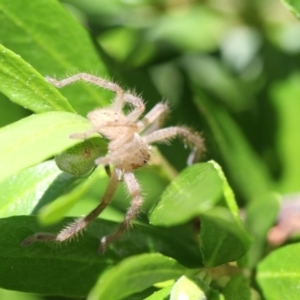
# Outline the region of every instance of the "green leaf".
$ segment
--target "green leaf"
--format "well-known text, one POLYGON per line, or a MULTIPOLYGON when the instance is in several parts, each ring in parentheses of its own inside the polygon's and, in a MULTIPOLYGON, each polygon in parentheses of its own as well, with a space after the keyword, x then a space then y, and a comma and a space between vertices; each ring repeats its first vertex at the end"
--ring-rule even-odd
POLYGON ((211 289, 210 290, 210 296, 209 300, 224 300, 223 294, 222 296, 219 292, 219 291, 211 289))
POLYGON ((1 168, 0 181, 9 177, 26 168, 36 164, 56 154, 77 143, 78 141, 67 137, 71 134, 78 132, 83 132, 90 128, 90 124, 85 118, 71 113, 63 112, 50 112, 42 114, 30 116, 0 129, 0 138, 1 142, 0 155, 0 170, 1 168))
POLYGON ((19 120, 29 115, 30 113, 29 111, 22 107, 12 102, 5 96, 0 91, 0 108, 4 108, 5 106, 5 109, 0 109, 0 127, 2 127, 19 120))
POLYGON ((104 142, 101 146, 96 144, 90 139, 88 140, 84 140, 80 143, 70 148, 55 156, 55 161, 59 169, 69 174, 76 176, 84 176, 90 174, 95 167, 95 159, 105 155, 107 151, 107 147, 103 147, 106 143, 104 142))
POLYGON ((206 266, 214 266, 239 259, 245 254, 249 247, 250 243, 250 239, 244 228, 240 219, 238 207, 231 189, 220 166, 214 160, 207 163, 196 164, 184 170, 167 188, 164 192, 160 200, 150 215, 150 222, 155 225, 170 226, 183 223, 188 221, 195 217, 200 216, 201 225, 200 236, 200 245, 203 256, 204 262, 206 266))
POLYGON ((300 259, 299 255, 300 249, 300 243, 289 245, 278 249, 269 254, 264 260, 259 263, 256 275, 256 280, 263 293, 265 299, 285 299, 294 300, 299 299, 300 266, 300 259))
POLYGON ((147 300, 169 300, 170 298, 170 294, 172 287, 171 285, 170 287, 166 287, 154 293, 150 296, 144 299, 147 300))
POLYGON ((128 258, 106 272, 101 276, 89 295, 88 300, 105 299, 116 299, 114 300, 123 299, 127 296, 143 290, 158 282, 176 278, 185 273, 187 273, 188 270, 175 261, 175 260, 157 253, 145 254, 128 258))
POLYGON ((220 165, 214 161, 210 161, 213 165, 218 174, 222 181, 223 185, 224 205, 228 208, 231 215, 236 223, 241 226, 242 225, 240 215, 239 208, 236 202, 234 194, 220 165))
POLYGON ((225 17, 218 14, 213 10, 201 5, 196 6, 189 6, 183 11, 174 9, 171 13, 163 15, 161 17, 154 25, 151 29, 151 37, 164 39, 172 43, 178 47, 186 50, 203 51, 211 51, 216 48, 219 39, 228 25, 229 25, 225 17), (196 32, 193 28, 202 28, 201 32, 196 32))
MULTIPOLYGON (((125 257, 150 252, 160 252, 175 259, 188 266, 199 266, 199 253, 193 239, 193 234, 184 228, 177 228, 173 230, 156 228, 151 228, 147 226, 134 226, 128 235, 124 236, 109 247, 104 255, 99 255, 97 251, 100 238, 116 229, 116 223, 97 219, 84 231, 84 235, 66 243, 61 244, 42 242, 33 244, 26 247, 21 247, 20 243, 29 236, 37 232, 57 232, 64 226, 75 219, 70 218, 64 219, 64 224, 59 224, 47 229, 38 226, 34 216, 17 216, 8 218, 0 219, 0 245, 0 263, 1 267, 0 278, 0 284, 2 288, 48 295, 60 295, 72 297, 85 297, 96 282, 99 275, 103 273, 106 269, 115 265, 125 257)), ((151 268, 157 267, 156 272, 167 271, 167 273, 162 272, 160 276, 146 277, 144 284, 150 286, 155 282, 178 277, 187 270, 172 259, 154 254, 150 254, 144 261, 151 268)), ((113 288, 107 280, 105 290, 113 288)), ((114 275, 113 270, 103 278, 107 278, 114 275)), ((134 265, 138 268, 139 264, 135 263, 137 259, 132 259, 134 265)), ((116 271, 119 275, 120 267, 116 266, 116 271)), ((128 271, 133 275, 133 268, 128 271)), ((125 269, 120 265, 121 271, 125 269)))
POLYGON ((98 255, 96 251, 98 242, 97 239, 88 239, 80 246, 76 243, 70 243, 66 245, 58 247, 54 244, 36 244, 31 247, 21 247, 20 243, 27 237, 34 232, 41 230, 35 223, 35 218, 29 216, 25 217, 13 217, 4 219, 0 219, 0 228, 4 235, 0 238, 3 246, 0 250, 0 262, 1 266, 0 279, 0 286, 4 288, 33 293, 52 295, 77 296, 82 296, 86 295, 97 279, 99 272, 103 271, 108 265, 106 258, 98 255))
POLYGON ((207 300, 207 294, 209 290, 208 286, 202 281, 198 278, 194 276, 181 276, 177 281, 172 288, 170 300, 179 300, 183 299, 196 300, 202 299, 200 300, 207 300))
POLYGON ((240 218, 238 206, 237 206, 234 195, 220 166, 216 163, 211 161, 223 183, 223 190, 224 198, 222 202, 223 206, 215 207, 208 211, 201 214, 200 247, 205 265, 211 267, 239 259, 246 253, 250 245, 250 238, 244 228, 240 218))
MULTIPOLYGON (((28 1, 24 6, 24 1, 20 0, 11 1, 9 0, 0 0, 0 31, 1 41, 3 45, 18 54, 29 63, 44 76, 53 76, 66 77, 67 73, 89 72, 93 74, 98 74, 107 75, 107 72, 97 53, 87 32, 62 6, 58 1, 52 0, 42 0, 28 1)), ((97 89, 90 85, 82 84, 77 84, 70 88, 66 88, 61 91, 69 100, 77 111, 84 115, 98 105, 102 106, 108 104, 107 98, 108 93, 101 89, 97 89)))
POLYGON ((246 217, 245 226, 252 237, 253 241, 248 253, 248 266, 253 267, 257 264, 262 257, 265 252, 267 234, 269 230, 276 222, 280 207, 280 195, 274 194, 268 194, 260 197, 254 201, 249 203, 246 210, 246 217))
POLYGON ((299 18, 300 16, 300 2, 297 0, 281 0, 282 3, 291 11, 299 18))
POLYGON ((300 188, 300 184, 298 179, 300 176, 300 158, 299 154, 300 150, 300 142, 299 135, 296 129, 300 127, 300 121, 299 117, 300 105, 299 101, 300 93, 300 88, 299 86, 300 74, 296 72, 286 79, 274 85, 271 94, 274 105, 275 106, 278 118, 277 127, 278 132, 276 137, 280 160, 282 169, 279 188, 282 193, 289 193, 298 192, 300 188))
POLYGON ((1 299, 5 299, 22 300, 41 300, 41 298, 37 295, 35 295, 27 293, 21 293, 19 292, 2 289, 0 289, 0 295, 1 299))
MULTIPOLYGON (((226 64, 216 56, 199 54, 192 54, 184 55, 182 58, 183 65, 190 77, 194 81, 204 90, 206 94, 211 100, 216 99, 230 111, 239 112, 249 107, 249 102, 252 102, 253 90, 247 82, 234 74, 229 66, 231 63, 225 58, 228 54, 224 56, 226 64)), ((232 42, 230 36, 225 38, 226 43, 231 44, 232 42)), ((249 28, 242 34, 247 36, 252 29, 249 28)), ((247 43, 247 47, 252 45, 247 43)), ((234 48, 230 50, 234 52, 234 48)))
POLYGON ((78 201, 78 200, 82 199, 95 183, 105 176, 107 176, 103 168, 97 168, 89 177, 77 186, 71 191, 65 194, 61 195, 54 201, 45 206, 43 206, 38 215, 39 221, 44 225, 49 225, 61 221, 66 214, 78 201))
POLYGON ((213 164, 211 163, 200 163, 187 168, 176 178, 171 183, 165 190, 160 200, 150 215, 150 222, 155 225, 166 226, 170 226, 180 224, 188 221, 211 208, 221 199, 223 188, 223 184, 213 164))
POLYGON ((226 208, 217 207, 201 215, 200 247, 205 266, 212 267, 237 260, 244 256, 249 248, 250 244, 250 239, 247 233, 241 225, 235 221, 231 214, 226 208))
POLYGON ((245 276, 241 275, 237 275, 233 277, 232 277, 223 290, 223 294, 225 298, 225 300, 252 300, 250 288, 249 281, 245 276))
POLYGON ((61 111, 67 111, 74 112, 74 110, 65 98, 52 86, 33 68, 18 55, 14 53, 0 44, 0 91, 8 97, 12 101, 36 113, 39 113, 56 110, 61 111))
POLYGON ((57 167, 54 161, 48 161, 27 169, 13 176, 8 178, 0 183, 0 188, 1 192, 0 197, 0 214, 1 218, 16 215, 25 215, 35 213, 40 206, 56 198, 72 183, 77 179, 67 174, 63 174, 57 167))
POLYGON ((207 99, 199 89, 195 87, 195 91, 197 95, 196 102, 200 110, 205 117, 210 127, 212 133, 228 169, 230 170, 230 175, 247 200, 250 200, 268 192, 271 188, 271 182, 269 173, 265 165, 256 154, 245 138, 237 125, 227 112, 222 107, 207 99))

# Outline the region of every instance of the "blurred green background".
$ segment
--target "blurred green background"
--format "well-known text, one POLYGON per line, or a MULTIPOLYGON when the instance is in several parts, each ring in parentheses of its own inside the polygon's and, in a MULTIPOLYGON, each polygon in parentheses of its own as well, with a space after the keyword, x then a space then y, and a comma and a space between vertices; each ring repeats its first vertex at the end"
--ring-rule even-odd
MULTIPOLYGON (((135 91, 145 99, 148 109, 161 100, 167 100, 173 111, 167 120, 167 124, 185 124, 203 133, 206 139, 207 151, 205 160, 213 158, 222 165, 239 202, 242 207, 251 201, 273 190, 285 194, 297 193, 300 189, 300 141, 299 137, 300 125, 300 54, 300 23, 292 13, 278 0, 206 0, 201 1, 183 0, 71 0, 60 2, 63 6, 89 33, 97 53, 106 66, 111 78, 126 88, 135 91)), ((158 176, 152 168, 137 172, 146 192, 152 200, 147 200, 150 204, 156 199, 168 181, 158 176), (153 186, 157 187, 156 192, 150 192, 153 186)), ((0 125, 4 126, 30 114, 29 111, 9 101, 4 95, 0 95, 0 125)), ((162 152, 176 170, 180 171, 185 167, 188 152, 177 139, 172 147, 160 146, 162 152)), ((41 299, 41 297, 0 290, 0 299, 30 300, 41 299)), ((64 77, 67 72, 48 74, 37 68, 44 75, 64 77)), ((82 58, 88 57, 89 53, 81 52, 82 58)), ((97 75, 97 70, 84 70, 97 75)), ((43 299, 60 299, 52 296, 43 299)), ((84 115, 89 109, 80 112, 84 115)), ((76 72, 75 64, 72 72, 76 72)), ((34 66, 34 60, 29 62, 34 66)))

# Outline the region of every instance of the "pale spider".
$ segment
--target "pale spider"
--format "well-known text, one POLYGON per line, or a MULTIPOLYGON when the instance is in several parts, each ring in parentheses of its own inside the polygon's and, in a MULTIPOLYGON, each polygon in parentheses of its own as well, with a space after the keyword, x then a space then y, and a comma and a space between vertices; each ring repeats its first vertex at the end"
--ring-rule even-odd
POLYGON ((134 175, 134 171, 147 163, 150 157, 151 149, 150 144, 157 142, 166 142, 177 136, 182 137, 185 143, 191 147, 192 151, 188 159, 188 165, 197 161, 204 149, 204 144, 203 139, 200 134, 193 132, 186 127, 178 126, 159 129, 162 119, 168 110, 168 106, 164 103, 159 103, 142 118, 138 119, 146 109, 142 99, 129 92, 124 91, 121 87, 114 83, 85 73, 80 73, 73 76, 60 80, 47 77, 48 82, 59 88, 63 87, 79 80, 91 83, 116 93, 114 100, 111 106, 107 108, 99 108, 88 113, 87 117, 92 125, 91 129, 83 133, 77 133, 70 135, 71 138, 80 139, 85 139, 94 133, 98 133, 109 141, 108 147, 109 151, 107 155, 96 159, 94 164, 103 166, 113 165, 114 167, 110 175, 110 179, 105 193, 100 204, 86 216, 78 219, 63 229, 58 234, 42 233, 37 233, 23 241, 22 245, 27 245, 37 241, 53 241, 62 242, 72 237, 82 230, 94 219, 102 212, 111 201, 116 190, 119 182, 124 180, 127 189, 132 199, 130 207, 127 212, 124 220, 115 232, 102 238, 99 250, 101 252, 105 251, 107 244, 117 239, 130 225, 132 221, 138 213, 143 201, 140 186, 134 175), (125 104, 130 104, 133 108, 126 116, 122 110, 125 104))

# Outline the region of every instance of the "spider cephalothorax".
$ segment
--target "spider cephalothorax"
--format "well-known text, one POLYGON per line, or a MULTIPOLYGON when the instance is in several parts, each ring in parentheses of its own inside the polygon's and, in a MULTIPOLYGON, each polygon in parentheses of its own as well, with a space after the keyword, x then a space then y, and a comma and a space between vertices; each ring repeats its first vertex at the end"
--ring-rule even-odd
POLYGON ((88 114, 88 118, 91 124, 91 129, 83 133, 70 134, 70 138, 85 139, 92 134, 97 133, 109 140, 108 154, 95 160, 96 165, 113 165, 114 168, 110 175, 110 180, 105 193, 100 204, 90 213, 86 217, 80 218, 57 234, 38 233, 26 239, 23 243, 25 245, 30 244, 38 240, 62 242, 70 238, 86 227, 90 222, 100 214, 111 201, 116 190, 117 186, 120 181, 124 181, 126 187, 132 199, 130 207, 127 212, 124 220, 116 231, 110 235, 106 236, 101 239, 100 251, 104 251, 108 243, 112 242, 116 239, 130 226, 131 222, 138 213, 142 202, 141 188, 134 175, 133 171, 143 166, 149 160, 151 152, 151 148, 150 144, 157 142, 165 142, 177 136, 182 137, 185 143, 191 147, 192 151, 188 160, 188 165, 197 161, 204 149, 203 139, 200 134, 192 132, 190 129, 182 126, 177 126, 160 129, 163 117, 168 112, 168 106, 163 103, 159 103, 143 117, 139 119, 145 109, 142 99, 132 94, 121 89, 118 85, 106 80, 84 73, 80 73, 59 81, 52 78, 47 78, 47 81, 59 88, 72 83, 76 81, 81 80, 103 87, 116 93, 115 99, 110 107, 103 109, 97 109, 92 111, 88 114), (123 108, 126 103, 134 108, 126 115, 123 112, 123 108))

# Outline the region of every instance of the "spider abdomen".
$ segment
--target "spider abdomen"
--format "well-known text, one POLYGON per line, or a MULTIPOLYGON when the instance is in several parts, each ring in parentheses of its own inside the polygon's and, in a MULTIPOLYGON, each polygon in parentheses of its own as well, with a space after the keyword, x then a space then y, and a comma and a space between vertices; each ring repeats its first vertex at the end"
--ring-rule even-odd
POLYGON ((119 168, 126 171, 131 171, 139 168, 146 164, 150 158, 151 148, 145 141, 144 139, 137 134, 135 134, 132 140, 127 142, 124 146, 130 150, 126 153, 126 157, 122 159, 120 159, 120 163, 116 166, 119 168))

